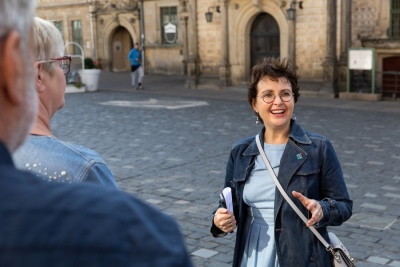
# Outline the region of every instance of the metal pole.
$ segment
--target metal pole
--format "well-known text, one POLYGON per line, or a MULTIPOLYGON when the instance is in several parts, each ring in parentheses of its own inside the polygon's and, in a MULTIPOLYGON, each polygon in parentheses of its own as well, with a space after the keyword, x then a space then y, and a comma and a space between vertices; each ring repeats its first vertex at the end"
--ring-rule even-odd
POLYGON ((398 73, 396 73, 395 76, 395 86, 393 96, 393 100, 397 99, 396 98, 397 91, 397 87, 398 73))
POLYGON ((67 42, 64 47, 65 50, 68 45, 75 45, 80 49, 81 53, 81 55, 71 55, 74 56, 79 57, 81 58, 82 70, 82 83, 84 83, 86 82, 84 68, 85 70, 84 63, 84 51, 81 45, 75 42, 67 42))
POLYGON ((372 71, 371 69, 372 73, 372 94, 375 94, 375 77, 376 73, 375 66, 375 49, 372 49, 372 71))
POLYGON ((140 0, 140 20, 141 36, 141 40, 142 56, 142 60, 143 70, 146 71, 145 48, 145 34, 144 19, 143 2, 143 0, 140 0))

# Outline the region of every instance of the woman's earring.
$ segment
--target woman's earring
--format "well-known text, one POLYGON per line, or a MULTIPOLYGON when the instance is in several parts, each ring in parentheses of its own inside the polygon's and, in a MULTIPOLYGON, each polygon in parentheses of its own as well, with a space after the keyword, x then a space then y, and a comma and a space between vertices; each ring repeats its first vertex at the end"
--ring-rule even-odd
POLYGON ((297 120, 295 113, 293 111, 292 118, 293 120, 297 120))
POLYGON ((256 125, 259 125, 260 124, 259 119, 258 113, 257 112, 256 119, 256 125))

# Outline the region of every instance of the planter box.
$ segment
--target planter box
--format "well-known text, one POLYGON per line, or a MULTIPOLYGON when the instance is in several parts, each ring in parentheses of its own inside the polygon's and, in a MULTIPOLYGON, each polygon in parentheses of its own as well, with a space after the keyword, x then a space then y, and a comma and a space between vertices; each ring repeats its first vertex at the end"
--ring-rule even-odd
POLYGON ((71 84, 67 84, 66 88, 65 93, 81 93, 85 92, 85 87, 83 86, 79 88, 78 88, 71 84))
POLYGON ((362 93, 350 92, 351 93, 344 92, 340 92, 339 94, 339 98, 344 99, 356 100, 373 101, 380 101, 382 98, 381 94, 362 93))
POLYGON ((87 91, 97 91, 98 89, 99 82, 101 71, 100 69, 84 69, 83 78, 83 82, 85 85, 87 91))

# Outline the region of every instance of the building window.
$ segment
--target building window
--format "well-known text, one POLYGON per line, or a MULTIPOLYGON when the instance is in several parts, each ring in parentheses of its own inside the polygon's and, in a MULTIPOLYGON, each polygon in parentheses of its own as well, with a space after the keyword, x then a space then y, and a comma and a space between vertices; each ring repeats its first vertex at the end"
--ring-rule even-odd
POLYGON ((177 7, 163 7, 160 9, 161 23, 161 31, 162 35, 161 39, 163 44, 175 44, 177 43, 178 35, 178 22, 177 11, 177 7))
POLYGON ((62 37, 63 35, 63 22, 61 21, 53 21, 53 23, 56 27, 61 33, 62 37))
POLYGON ((391 16, 390 33, 390 37, 392 37, 396 38, 400 37, 400 0, 391 0, 391 16))
MULTIPOLYGON (((82 25, 80 20, 75 20, 71 22, 72 26, 72 41, 77 43, 83 47, 82 32, 82 25)), ((82 54, 81 53, 80 49, 75 45, 73 47, 73 54, 78 55, 82 54)))

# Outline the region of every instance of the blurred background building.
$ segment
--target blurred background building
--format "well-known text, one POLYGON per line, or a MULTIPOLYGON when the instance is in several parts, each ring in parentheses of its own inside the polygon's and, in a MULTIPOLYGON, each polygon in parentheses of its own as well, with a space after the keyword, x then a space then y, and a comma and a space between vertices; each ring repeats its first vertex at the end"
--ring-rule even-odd
MULTIPOLYGON (((251 67, 264 57, 269 56, 284 57, 294 61, 298 69, 302 90, 321 95, 332 96, 346 90, 346 84, 349 47, 363 47, 374 48, 376 79, 372 80, 376 85, 376 92, 389 97, 397 97, 397 73, 400 69, 400 0, 308 0, 300 1, 266 0, 38 0, 37 16, 53 21, 62 33, 66 42, 75 42, 82 46, 86 57, 91 57, 102 65, 103 69, 111 71, 129 71, 130 67, 127 55, 135 42, 140 43, 143 50, 145 71, 149 74, 178 74, 187 76, 186 87, 191 88, 217 87, 222 88, 232 85, 244 85, 249 82, 251 67)), ((355 71, 351 76, 352 91, 366 93, 370 91, 371 71, 355 71)), ((68 54, 80 54, 76 45, 66 46, 68 54)))

